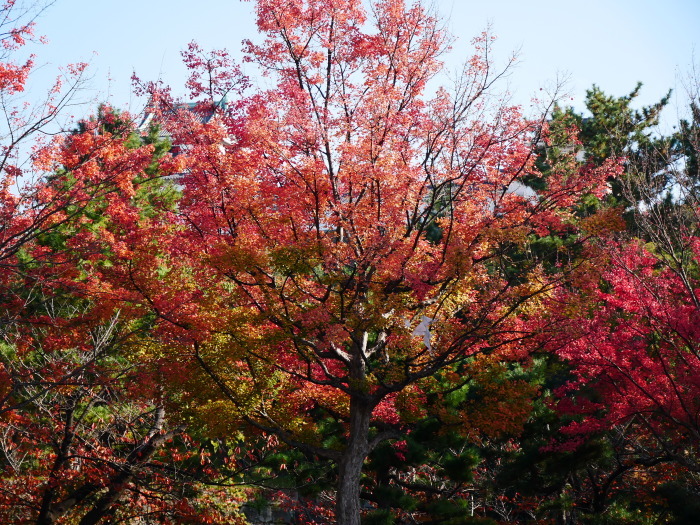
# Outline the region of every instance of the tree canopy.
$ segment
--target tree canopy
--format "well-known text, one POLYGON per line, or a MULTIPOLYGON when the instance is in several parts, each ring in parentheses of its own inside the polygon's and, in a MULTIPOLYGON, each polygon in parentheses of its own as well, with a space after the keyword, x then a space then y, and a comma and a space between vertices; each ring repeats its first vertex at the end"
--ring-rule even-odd
MULTIPOLYGON (((128 113, 106 106, 54 139, 33 144, 29 169, 14 161, 21 147, 61 106, 9 123, 3 141, 0 255, 2 336, 0 359, 0 513, 4 521, 35 523, 242 523, 255 506, 282 505, 289 520, 311 523, 680 523, 688 517, 676 494, 698 494, 698 333, 697 108, 672 137, 650 132, 668 98, 638 110, 631 107, 641 87, 618 99, 593 86, 587 98, 590 117, 554 105, 550 113, 528 118, 497 91, 510 65, 494 65, 490 33, 479 35, 457 81, 446 84, 441 59, 451 40, 438 18, 419 2, 339 0, 257 0, 258 39, 245 42, 246 58, 267 74, 265 89, 254 85, 223 49, 208 52, 192 42, 182 56, 190 71, 188 104, 175 99, 156 82, 138 85, 149 97, 150 126, 137 128, 128 113)), ((32 66, 4 57, 0 77, 6 114, 32 66)), ((32 26, 13 21, 14 2, 4 3, 8 55, 32 26)), ((66 100, 57 89, 48 99, 66 100)))

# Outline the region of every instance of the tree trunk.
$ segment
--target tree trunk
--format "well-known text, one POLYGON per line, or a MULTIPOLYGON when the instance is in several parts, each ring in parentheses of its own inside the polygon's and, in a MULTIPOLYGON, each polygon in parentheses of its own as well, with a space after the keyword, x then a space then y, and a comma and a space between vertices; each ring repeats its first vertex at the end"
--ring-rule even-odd
POLYGON ((364 461, 369 452, 368 448, 369 426, 373 406, 362 398, 353 396, 350 401, 350 426, 348 442, 339 466, 339 476, 336 507, 336 520, 339 525, 360 525, 360 482, 364 461))

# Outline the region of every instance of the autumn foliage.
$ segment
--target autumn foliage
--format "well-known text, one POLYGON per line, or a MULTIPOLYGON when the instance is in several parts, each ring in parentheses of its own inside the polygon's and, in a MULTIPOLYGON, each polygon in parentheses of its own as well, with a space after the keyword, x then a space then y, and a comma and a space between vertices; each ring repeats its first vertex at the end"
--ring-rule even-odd
MULTIPOLYGON (((0 516, 10 523, 237 523, 244 519, 239 509, 274 500, 299 522, 380 523, 469 523, 473 519, 570 523, 640 507, 666 520, 664 484, 651 478, 660 464, 669 466, 680 481, 698 469, 698 239, 691 221, 685 221, 679 244, 628 239, 620 210, 605 204, 611 181, 628 174, 624 157, 579 160, 577 126, 528 118, 496 94, 497 80, 508 70, 492 63, 493 36, 485 32, 473 41, 474 53, 453 85, 441 87, 442 58, 451 40, 436 17, 419 3, 376 0, 368 10, 360 0, 257 0, 259 41, 245 41, 246 59, 267 76, 268 89, 255 88, 225 51, 206 52, 193 42, 182 55, 190 72, 188 105, 174 99, 159 85, 139 82, 138 89, 149 96, 149 126, 135 127, 128 114, 106 106, 73 130, 33 149, 31 184, 14 186, 21 172, 10 160, 17 146, 7 140, 0 208, 3 341, 0 352, 0 516)), ((0 91, 20 92, 31 65, 5 63, 0 91)), ((7 51, 20 44, 31 26, 10 30, 7 51)), ((680 218, 696 213, 697 205, 686 199, 680 218)), ((658 233, 662 227, 647 216, 638 223, 658 233)))

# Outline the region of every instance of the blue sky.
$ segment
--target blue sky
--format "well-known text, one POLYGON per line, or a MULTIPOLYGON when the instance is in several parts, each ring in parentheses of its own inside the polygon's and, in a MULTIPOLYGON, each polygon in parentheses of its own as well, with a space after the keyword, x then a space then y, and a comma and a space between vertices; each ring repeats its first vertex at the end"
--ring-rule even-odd
MULTIPOLYGON (((621 95, 630 91, 638 80, 644 83, 641 100, 648 103, 659 99, 672 87, 680 98, 683 90, 677 79, 690 71, 694 51, 696 63, 700 61, 699 31, 700 0, 589 0, 572 2, 565 0, 433 0, 433 4, 457 39, 446 66, 453 70, 470 52, 469 41, 490 23, 499 38, 496 45, 497 59, 505 60, 512 51, 519 50, 520 60, 508 82, 515 101, 527 106, 531 97, 559 77, 568 76, 569 103, 581 108, 586 89, 595 83, 610 94, 621 95)), ((173 88, 174 93, 182 93, 186 72, 180 61, 179 53, 189 41, 196 40, 205 48, 227 48, 234 56, 239 55, 243 38, 255 38, 254 3, 235 0, 200 0, 196 2, 177 0, 57 0, 37 22, 37 32, 48 37, 50 44, 36 48, 37 62, 44 65, 34 81, 35 86, 40 86, 59 65, 85 60, 91 63, 92 81, 84 99, 94 101, 108 100, 117 107, 139 111, 143 102, 130 95, 132 70, 145 80, 160 78, 173 88)))

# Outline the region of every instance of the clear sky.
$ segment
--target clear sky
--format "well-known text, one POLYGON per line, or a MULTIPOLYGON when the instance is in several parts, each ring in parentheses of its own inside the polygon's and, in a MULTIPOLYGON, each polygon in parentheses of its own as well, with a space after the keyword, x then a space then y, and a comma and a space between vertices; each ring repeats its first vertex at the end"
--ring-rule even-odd
MULTIPOLYGON (((586 89, 595 83, 611 94, 622 95, 630 91, 638 80, 644 83, 641 100, 647 103, 657 100, 673 87, 679 97, 683 89, 677 78, 688 73, 694 54, 696 63, 700 62, 700 0, 432 0, 433 4, 457 39, 447 65, 452 69, 470 53, 469 41, 490 23, 498 39, 496 46, 497 56, 504 61, 513 50, 519 50, 520 63, 508 83, 516 101, 527 106, 531 97, 560 76, 568 76, 569 103, 581 108, 586 89)), ((38 87, 56 67, 70 62, 87 61, 91 63, 92 82, 87 98, 97 101, 109 100, 114 106, 139 111, 141 102, 130 95, 132 70, 145 80, 161 79, 172 87, 175 94, 182 93, 186 72, 180 61, 179 53, 189 41, 196 40, 205 48, 226 48, 235 56, 240 56, 241 41, 246 38, 255 39, 254 3, 235 0, 57 0, 37 22, 37 33, 47 36, 50 43, 34 50, 38 63, 45 65, 34 82, 38 87)))

